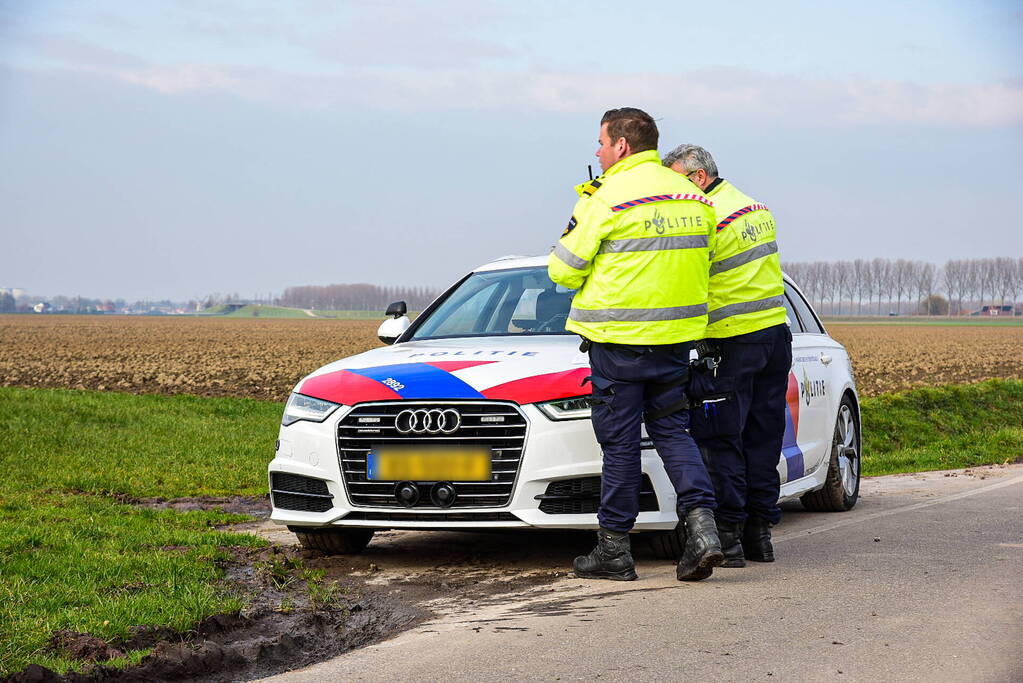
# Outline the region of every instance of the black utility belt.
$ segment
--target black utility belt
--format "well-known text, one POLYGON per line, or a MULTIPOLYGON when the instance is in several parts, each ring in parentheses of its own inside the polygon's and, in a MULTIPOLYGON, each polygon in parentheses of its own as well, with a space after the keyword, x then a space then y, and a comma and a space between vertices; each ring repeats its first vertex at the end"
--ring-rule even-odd
POLYGON ((626 350, 644 354, 653 352, 682 350, 688 348, 692 348, 693 342, 687 342, 658 345, 634 345, 603 342, 596 342, 583 338, 580 347, 580 351, 587 352, 591 346, 596 345, 609 350, 626 350))

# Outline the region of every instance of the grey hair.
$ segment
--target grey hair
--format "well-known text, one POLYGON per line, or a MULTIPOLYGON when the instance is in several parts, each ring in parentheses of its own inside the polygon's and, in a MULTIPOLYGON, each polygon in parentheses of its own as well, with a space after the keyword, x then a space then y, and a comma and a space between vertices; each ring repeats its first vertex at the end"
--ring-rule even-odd
POLYGON ((703 169, 710 178, 718 177, 718 169, 714 160, 710 153, 702 147, 690 144, 682 144, 664 156, 662 163, 666 167, 671 167, 677 162, 681 162, 682 168, 687 174, 697 170, 703 169))

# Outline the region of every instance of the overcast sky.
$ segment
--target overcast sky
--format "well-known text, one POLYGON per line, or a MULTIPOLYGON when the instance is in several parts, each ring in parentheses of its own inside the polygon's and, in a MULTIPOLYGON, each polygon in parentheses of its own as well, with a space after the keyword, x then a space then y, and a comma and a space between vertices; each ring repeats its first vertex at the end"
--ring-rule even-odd
POLYGON ((1022 222, 1016 205, 1023 186, 1023 2, 731 2, 727 3, 438 0, 429 2, 194 0, 171 2, 0 0, 0 287, 21 287, 35 294, 187 299, 215 292, 266 295, 292 285, 356 282, 443 286, 478 264, 501 255, 546 253, 564 227, 595 150, 600 115, 609 107, 638 106, 659 120, 662 153, 685 141, 708 147, 725 177, 771 208, 778 221, 782 261, 883 257, 929 260, 1023 254, 1022 222))

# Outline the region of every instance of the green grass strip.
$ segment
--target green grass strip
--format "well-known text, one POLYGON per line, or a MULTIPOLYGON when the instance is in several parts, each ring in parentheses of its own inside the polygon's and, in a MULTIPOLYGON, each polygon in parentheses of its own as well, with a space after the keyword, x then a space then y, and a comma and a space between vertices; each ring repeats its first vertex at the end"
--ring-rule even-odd
POLYGON ((247 399, 123 394, 110 392, 0 388, 0 465, 16 476, 0 478, 0 492, 15 490, 38 493, 44 491, 119 494, 135 497, 171 497, 206 495, 261 495, 267 493, 266 464, 271 460, 284 404, 247 399))
POLYGON ((864 399, 861 406, 864 449, 862 475, 869 476, 909 472, 964 468, 981 465, 1018 462, 1023 456, 1023 380, 988 380, 981 383, 922 388, 864 399))

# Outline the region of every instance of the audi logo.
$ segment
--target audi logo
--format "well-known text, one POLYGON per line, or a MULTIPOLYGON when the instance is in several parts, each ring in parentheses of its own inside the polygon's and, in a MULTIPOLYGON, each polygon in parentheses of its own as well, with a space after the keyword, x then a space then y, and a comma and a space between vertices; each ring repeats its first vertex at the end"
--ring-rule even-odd
POLYGON ((454 409, 438 409, 405 409, 396 416, 395 427, 400 434, 452 434, 458 429, 461 423, 461 417, 458 411, 454 409))

